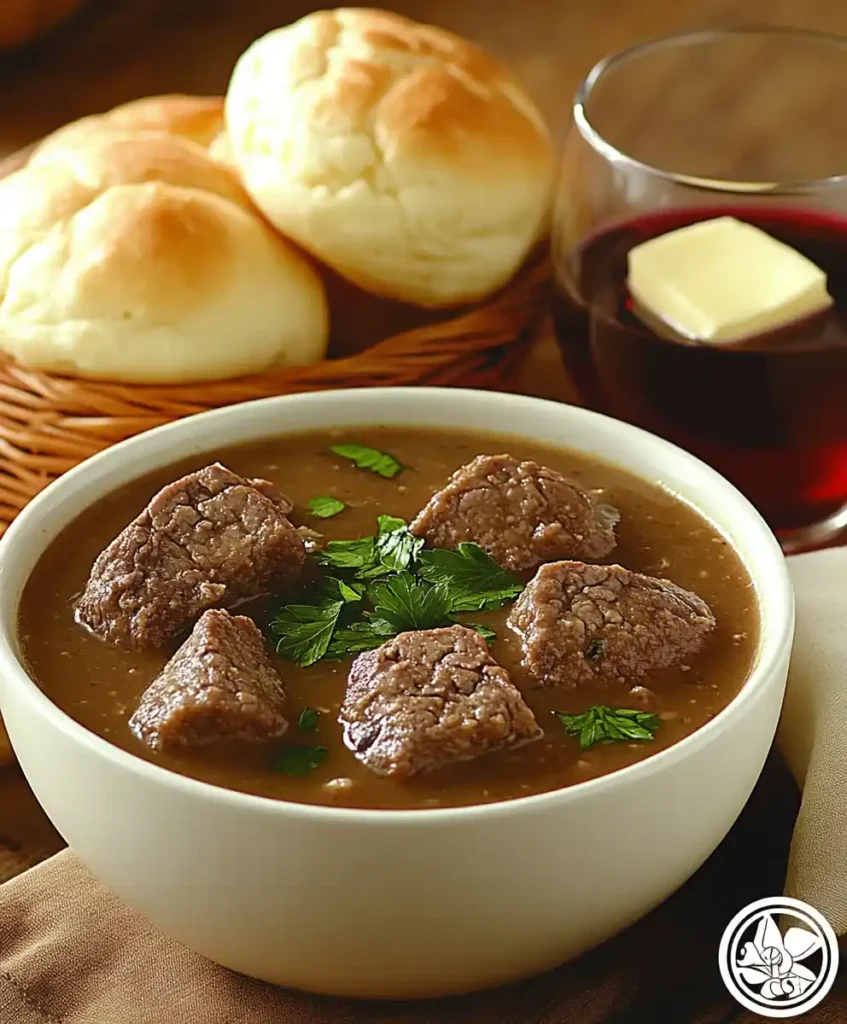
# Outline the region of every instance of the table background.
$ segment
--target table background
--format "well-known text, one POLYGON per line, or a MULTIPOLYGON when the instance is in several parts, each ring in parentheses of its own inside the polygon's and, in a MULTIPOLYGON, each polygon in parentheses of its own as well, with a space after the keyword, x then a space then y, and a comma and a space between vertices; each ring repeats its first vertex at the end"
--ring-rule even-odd
MULTIPOLYGON (((18 148, 67 121, 141 95, 170 91, 213 93, 224 91, 234 60, 252 39, 313 9, 316 5, 278 0, 92 0, 78 17, 35 47, 0 59, 0 157, 18 148)), ((554 126, 565 126, 570 99, 581 76, 605 53, 658 34, 682 28, 758 22, 815 28, 847 34, 847 5, 841 0, 396 0, 385 5, 418 19, 430 21, 472 37, 510 63, 533 92, 554 126)))
MULTIPOLYGON (((223 93, 235 58, 253 38, 314 8, 285 0, 93 0, 74 18, 37 44, 0 58, 0 159, 65 122, 142 95, 172 91, 223 93)), ((401 13, 440 24, 473 38, 510 63, 536 97, 559 137, 566 127, 570 100, 577 84, 593 63, 609 51, 675 29, 745 23, 791 24, 847 34, 847 0, 411 0, 390 4, 401 13)), ((636 930, 636 940, 623 937, 586 961, 586 970, 595 976, 623 963, 654 1000, 630 1019, 641 1024, 682 1024, 704 1010, 721 990, 715 972, 696 970, 694 965, 713 960, 720 928, 739 904, 742 895, 771 894, 780 887, 797 795, 781 764, 771 763, 745 816, 706 868, 678 895, 636 930), (712 916, 679 942, 679 921, 702 915, 704 895, 712 916), (662 946, 661 964, 655 964, 654 943, 662 946)), ((61 841, 44 818, 15 767, 0 768, 0 879, 59 848, 61 841)), ((562 399, 571 397, 550 338, 541 340, 530 361, 520 389, 562 399)), ((725 1007, 708 1020, 726 1021, 725 1007)))

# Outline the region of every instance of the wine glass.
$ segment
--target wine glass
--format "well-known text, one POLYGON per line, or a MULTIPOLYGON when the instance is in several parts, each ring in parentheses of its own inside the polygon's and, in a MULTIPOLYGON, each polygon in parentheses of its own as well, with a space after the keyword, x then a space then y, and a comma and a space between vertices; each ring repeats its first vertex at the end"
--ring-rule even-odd
POLYGON ((847 129, 847 39, 809 31, 769 27, 701 31, 659 39, 608 57, 595 66, 578 90, 563 158, 554 216, 553 252, 557 289, 555 325, 564 360, 583 403, 669 438, 713 465, 750 497, 790 552, 829 544, 847 525, 847 129), (634 245, 686 224, 727 215, 752 223, 803 253, 824 270, 834 304, 828 312, 738 344, 695 343, 651 330, 633 307, 626 285, 627 254, 634 245))

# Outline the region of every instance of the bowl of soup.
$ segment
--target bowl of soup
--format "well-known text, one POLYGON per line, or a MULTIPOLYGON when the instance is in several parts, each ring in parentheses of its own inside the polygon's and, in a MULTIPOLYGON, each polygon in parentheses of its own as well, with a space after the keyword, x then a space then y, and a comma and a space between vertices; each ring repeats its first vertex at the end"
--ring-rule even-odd
POLYGON ((762 768, 779 717, 793 632, 793 601, 782 552, 761 517, 729 483, 690 455, 638 429, 579 408, 497 393, 422 388, 343 391, 273 398, 192 417, 121 443, 63 476, 21 513, 0 544, 0 706, 23 771, 55 825, 100 881, 165 932, 201 954, 246 975, 318 993, 375 998, 432 997, 497 985, 553 967, 625 929, 678 888, 713 851, 740 812, 762 768))

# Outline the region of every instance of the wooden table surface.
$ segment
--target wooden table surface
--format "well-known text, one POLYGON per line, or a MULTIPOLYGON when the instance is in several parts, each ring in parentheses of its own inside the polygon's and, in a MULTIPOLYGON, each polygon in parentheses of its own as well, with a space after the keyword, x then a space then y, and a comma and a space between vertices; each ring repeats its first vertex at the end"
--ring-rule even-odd
MULTIPOLYGON (((37 46, 0 59, 0 157, 72 119, 141 95, 170 91, 208 93, 223 92, 236 57, 253 38, 314 8, 310 5, 290 0, 91 0, 81 14, 37 46)), ((684 28, 755 22, 794 25, 847 33, 847 5, 841 0, 399 0, 391 5, 400 12, 456 30, 475 39, 509 62, 526 82, 555 126, 564 125, 573 89, 595 60, 609 52, 657 34, 684 28)))

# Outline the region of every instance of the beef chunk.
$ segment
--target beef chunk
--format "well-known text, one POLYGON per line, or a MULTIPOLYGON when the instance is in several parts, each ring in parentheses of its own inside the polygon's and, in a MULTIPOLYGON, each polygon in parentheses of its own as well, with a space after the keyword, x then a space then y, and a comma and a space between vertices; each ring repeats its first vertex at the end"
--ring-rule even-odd
POLYGON ((284 513, 292 506, 266 481, 246 480, 217 463, 175 481, 160 491, 145 509, 98 557, 76 609, 77 620, 99 636, 123 646, 145 648, 159 647, 210 606, 231 605, 266 592, 272 582, 285 585, 295 580, 305 560, 305 544, 284 513))
POLYGON ((161 750, 203 745, 225 740, 260 742, 281 736, 288 726, 283 714, 285 695, 283 682, 266 648, 261 632, 251 619, 213 608, 202 615, 188 638, 144 693, 129 723, 133 733, 152 749, 161 750))
POLYGON ((557 472, 532 461, 519 461, 509 455, 481 456, 455 471, 445 487, 436 493, 411 524, 411 531, 434 547, 455 548, 460 542, 475 542, 505 569, 516 571, 533 568, 543 561, 564 558, 602 558, 615 547, 614 528, 620 517, 611 506, 598 503, 589 493, 557 472))
POLYGON ((284 515, 288 516, 293 510, 295 506, 294 502, 286 495, 279 491, 277 487, 269 481, 259 478, 250 478, 249 483, 273 502, 284 515))
POLYGON ((651 670, 668 667, 697 652, 716 622, 708 606, 698 596, 667 581, 632 572, 619 566, 587 565, 581 562, 565 561, 543 565, 514 605, 508 623, 523 639, 523 664, 541 684, 574 687, 598 682, 612 684, 635 681, 651 670))
POLYGON ((453 627, 403 633, 372 651, 359 655, 351 668, 346 696, 339 715, 348 744, 367 767, 379 775, 402 777, 533 740, 542 734, 533 714, 503 668, 494 661, 478 632, 458 625, 453 627))

